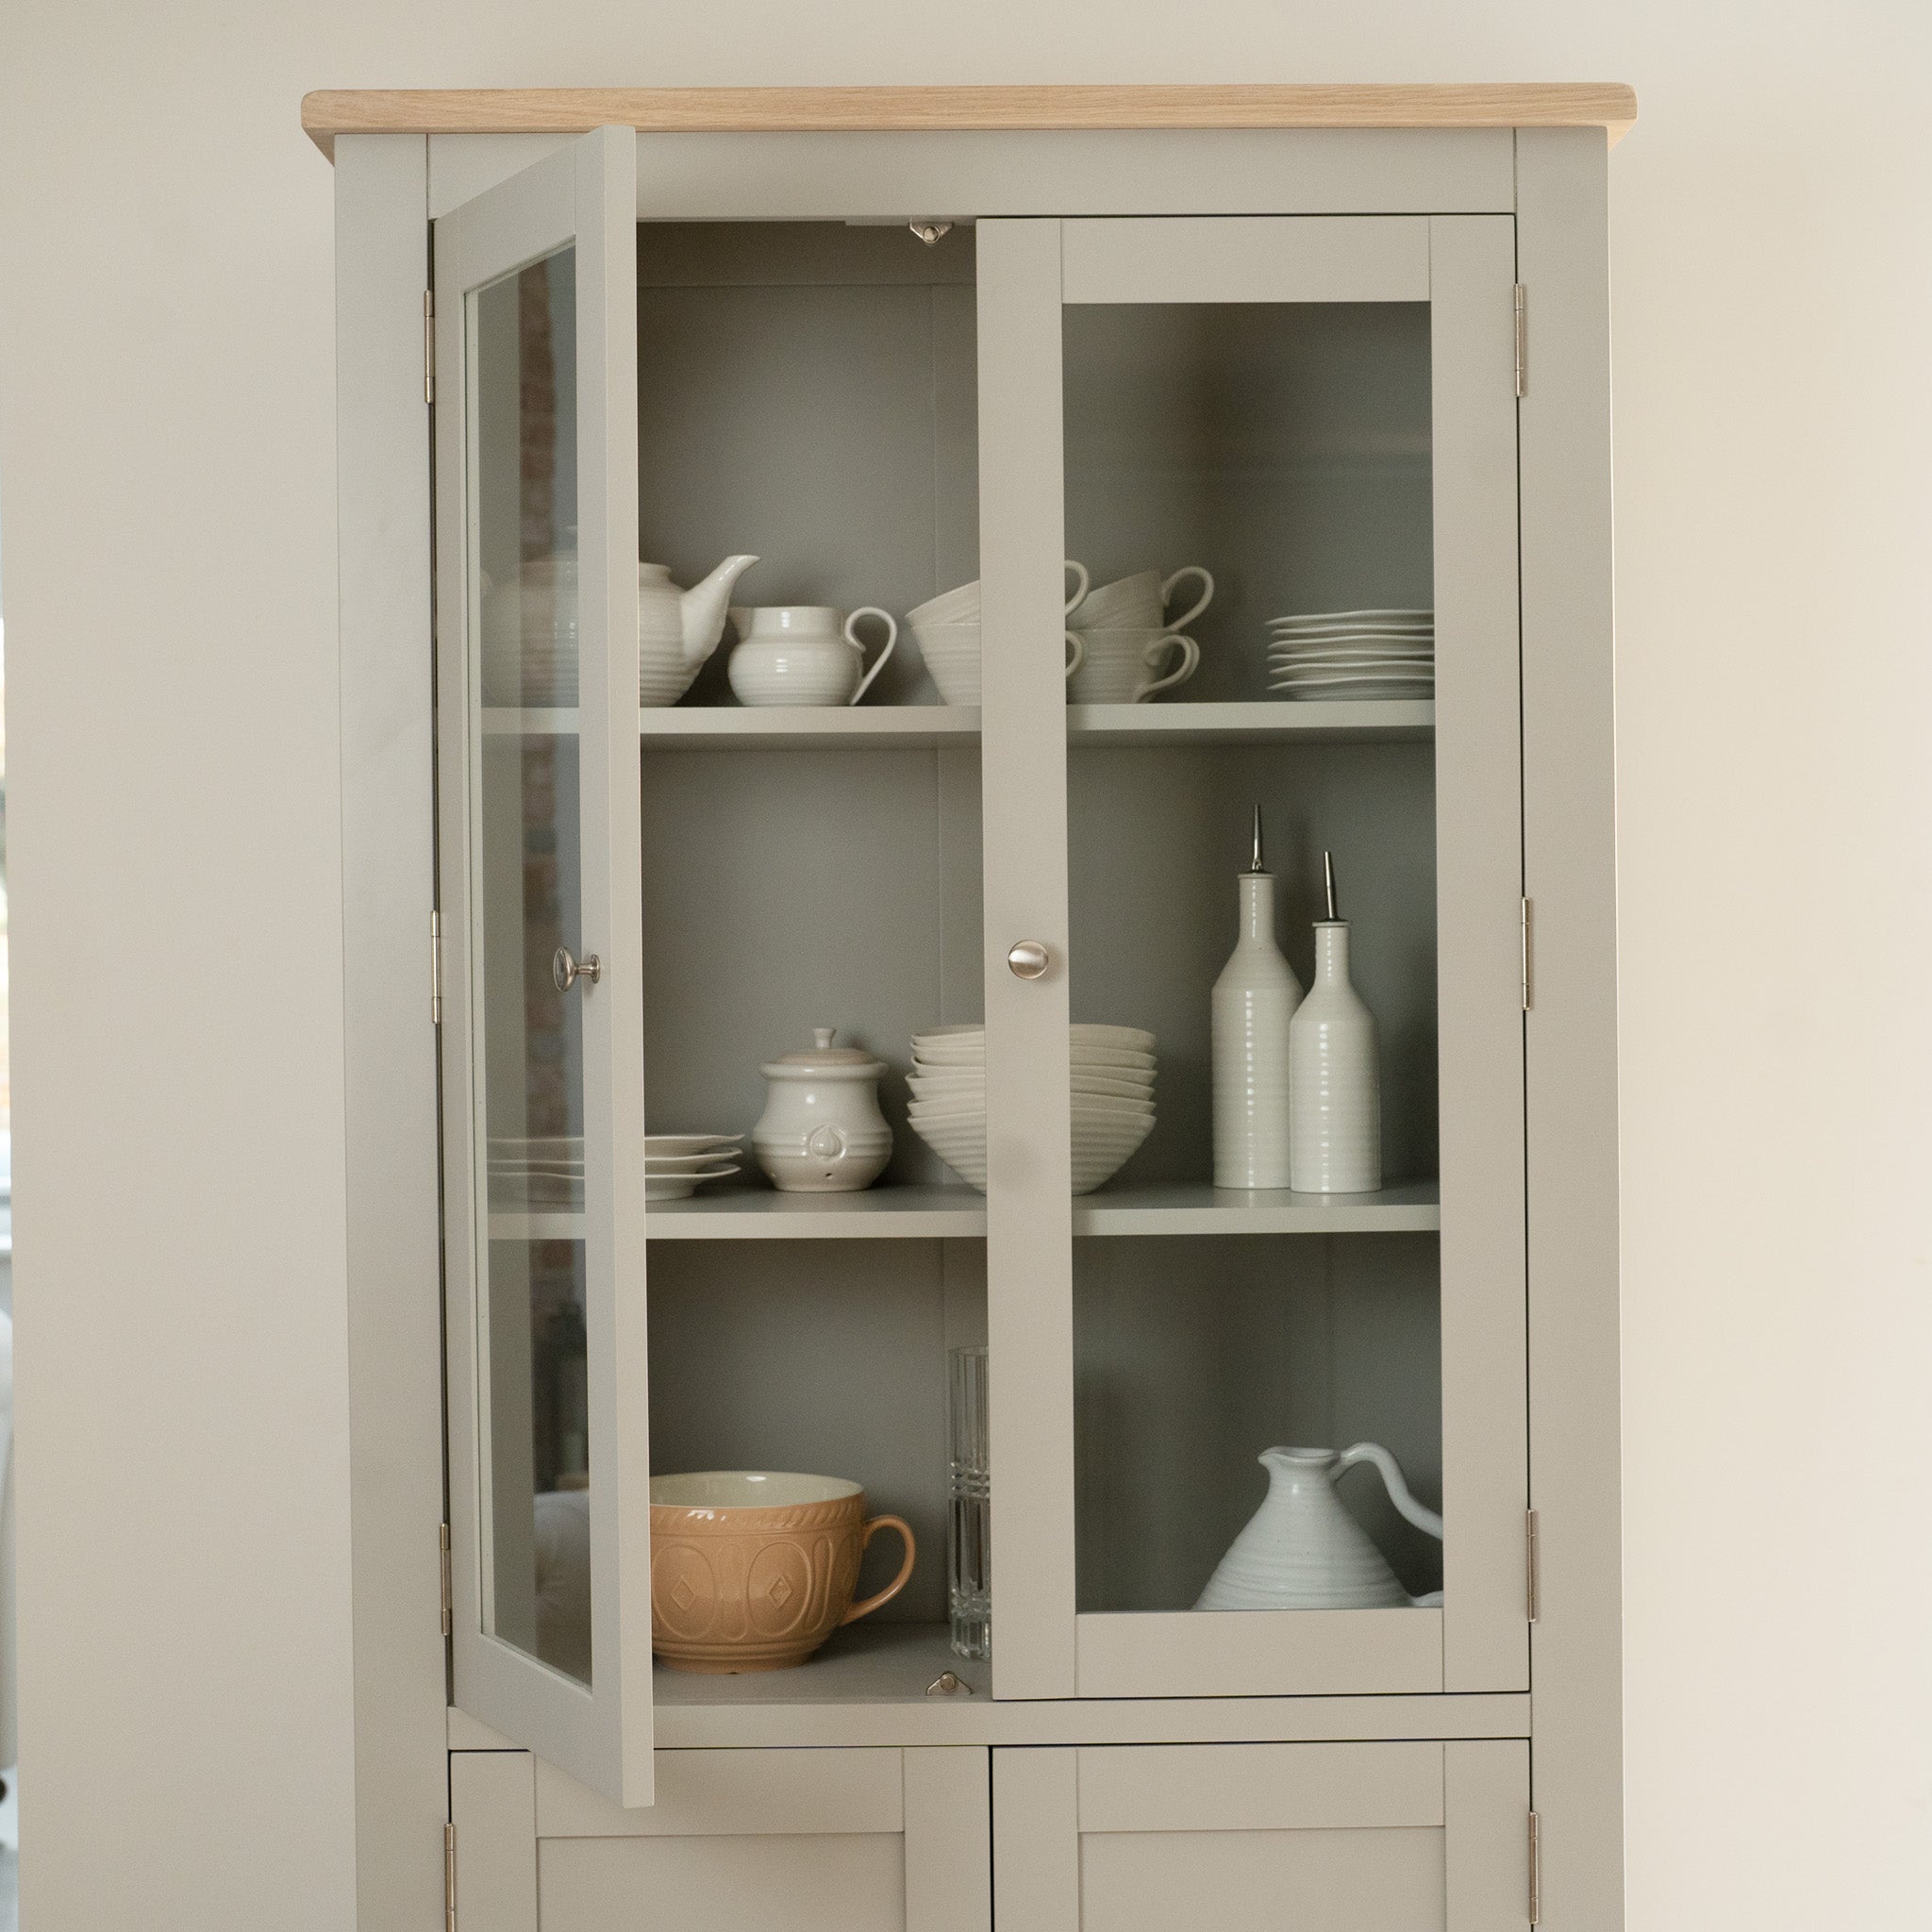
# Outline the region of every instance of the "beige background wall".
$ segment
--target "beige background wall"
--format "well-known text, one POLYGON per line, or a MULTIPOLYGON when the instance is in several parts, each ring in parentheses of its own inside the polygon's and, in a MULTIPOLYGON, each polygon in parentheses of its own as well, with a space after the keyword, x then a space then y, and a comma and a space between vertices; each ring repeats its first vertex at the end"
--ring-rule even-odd
POLYGON ((1643 1930, 1921 1924, 1932 1760, 1924 1479, 1932 1445, 1927 1249, 1928 664, 1928 284, 1922 114, 1928 32, 1916 4, 1360 0, 1347 7, 1211 0, 708 6, 366 0, 269 8, 13 0, 0 18, 0 479, 13 774, 25 1922, 31 1929, 345 1927, 351 1892, 337 937, 329 169, 296 131, 297 97, 314 85, 1177 79, 1621 78, 1638 86, 1645 119, 1614 158, 1624 950, 1631 1925, 1643 1930))

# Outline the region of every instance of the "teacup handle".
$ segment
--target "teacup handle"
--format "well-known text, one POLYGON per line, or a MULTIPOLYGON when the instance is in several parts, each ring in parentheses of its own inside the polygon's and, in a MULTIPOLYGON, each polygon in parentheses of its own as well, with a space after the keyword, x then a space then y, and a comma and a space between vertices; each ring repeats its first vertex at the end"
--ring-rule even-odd
POLYGON ((1069 616, 1085 598, 1091 584, 1090 575, 1085 565, 1071 559, 1064 559, 1063 570, 1074 574, 1078 582, 1078 588, 1065 604, 1063 614, 1069 616))
POLYGON ((874 1611, 899 1594, 910 1577, 915 1563, 916 1547, 913 1532, 905 1520, 895 1515, 885 1515, 868 1520, 863 1525, 860 1556, 878 1531, 885 1528, 894 1529, 902 1536, 905 1548, 903 1562, 895 1577, 886 1588, 868 1599, 853 1605, 841 1622, 847 1624, 874 1611))
POLYGON ((1192 675, 1198 665, 1199 650, 1194 640, 1170 633, 1148 645, 1142 655, 1143 660, 1151 671, 1158 654, 1171 644, 1182 646, 1180 660, 1174 671, 1143 686, 1136 692, 1134 702, 1141 702, 1157 692, 1183 682, 1192 675))
POLYGON ((862 616, 873 615, 880 617, 888 627, 886 641, 872 667, 861 679, 847 704, 858 705, 893 651, 898 632, 896 622, 888 612, 876 607, 861 607, 847 618, 843 633, 845 640, 863 655, 863 646, 856 632, 858 622, 862 616))
POLYGON ((1204 587, 1198 602, 1180 617, 1163 620, 1167 628, 1175 632, 1183 630, 1205 611, 1212 599, 1215 589, 1214 579, 1205 568, 1198 566, 1184 566, 1166 578, 1161 585, 1162 607, 1164 611, 1175 585, 1188 576, 1197 576, 1204 587))
POLYGON ((1085 647, 1082 636, 1070 628, 1064 633, 1066 643, 1072 647, 1065 669, 1065 675, 1069 680, 1077 672, 1084 660, 1085 647))

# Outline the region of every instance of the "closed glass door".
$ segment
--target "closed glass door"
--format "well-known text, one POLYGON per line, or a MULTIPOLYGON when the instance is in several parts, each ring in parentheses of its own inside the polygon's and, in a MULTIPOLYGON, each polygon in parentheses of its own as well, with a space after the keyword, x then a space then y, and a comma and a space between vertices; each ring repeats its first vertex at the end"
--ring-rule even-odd
POLYGON ((637 734, 634 136, 604 129, 438 221, 440 661, 451 1464, 456 1696, 465 1708, 625 1805, 650 1802, 651 1757, 643 1245, 638 1189, 617 1183, 641 1171, 642 1100, 633 1070, 641 1062, 637 734))
POLYGON ((980 257, 990 1146, 989 1254, 996 1690, 1005 1696, 1365 1693, 1524 1688, 1523 1106, 1512 229, 1507 217, 982 222, 980 257), (1067 613, 1062 559, 1089 588, 1067 613))

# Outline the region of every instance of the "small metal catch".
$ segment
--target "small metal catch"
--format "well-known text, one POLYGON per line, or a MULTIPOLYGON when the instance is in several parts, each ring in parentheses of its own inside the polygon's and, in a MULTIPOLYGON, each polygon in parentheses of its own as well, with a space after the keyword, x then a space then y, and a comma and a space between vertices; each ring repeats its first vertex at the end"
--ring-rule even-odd
POLYGON ((950 222, 926 222, 915 221, 909 224, 910 232, 928 246, 935 244, 951 231, 954 225, 950 222))
POLYGON ((953 1671, 949 1669, 944 1671, 927 1686, 925 1695, 929 1697, 974 1694, 974 1687, 961 1678, 953 1671))

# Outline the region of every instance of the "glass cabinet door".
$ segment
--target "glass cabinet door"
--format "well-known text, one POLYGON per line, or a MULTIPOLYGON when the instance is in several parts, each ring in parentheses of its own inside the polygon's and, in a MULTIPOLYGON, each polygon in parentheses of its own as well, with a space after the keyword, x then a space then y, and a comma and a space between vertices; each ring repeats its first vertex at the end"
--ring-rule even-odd
POLYGON ((1415 1692, 1526 1688, 1523 1008, 1512 225, 1507 217, 986 221, 978 225, 988 985, 989 1245, 995 1692, 1011 1697, 1415 1692))
POLYGON ((624 1805, 650 1802, 651 1755, 643 1248, 639 1190, 615 1183, 641 1171, 642 1093, 612 1070, 641 1065, 635 378, 635 139, 626 129, 592 133, 437 222, 439 666, 445 1152, 455 1694, 464 1708, 624 1805))

